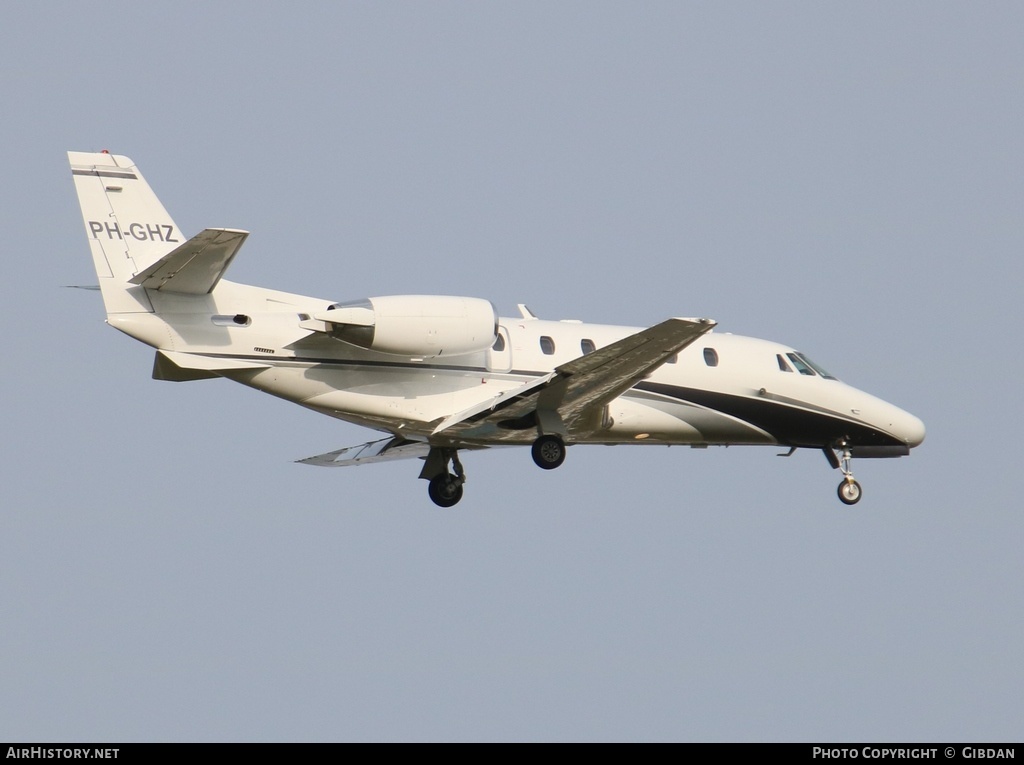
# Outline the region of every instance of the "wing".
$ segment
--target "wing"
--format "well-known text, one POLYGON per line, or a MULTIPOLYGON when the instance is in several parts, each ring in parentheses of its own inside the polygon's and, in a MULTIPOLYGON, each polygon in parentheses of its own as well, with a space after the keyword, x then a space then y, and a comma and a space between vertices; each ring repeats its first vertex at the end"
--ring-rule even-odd
POLYGON ((588 423, 597 423, 604 405, 625 392, 676 353, 692 343, 716 325, 711 320, 673 318, 559 366, 552 373, 447 418, 436 427, 432 435, 457 439, 523 440, 515 431, 538 428, 543 432, 567 436, 571 430, 584 431, 590 429, 588 423))
POLYGON ((248 236, 248 232, 230 229, 205 229, 161 258, 151 266, 132 278, 129 282, 151 289, 196 295, 209 293, 214 288, 248 236))
POLYGON ((368 463, 427 456, 431 446, 426 442, 411 441, 397 436, 346 448, 296 461, 303 464, 331 467, 359 465, 368 463))

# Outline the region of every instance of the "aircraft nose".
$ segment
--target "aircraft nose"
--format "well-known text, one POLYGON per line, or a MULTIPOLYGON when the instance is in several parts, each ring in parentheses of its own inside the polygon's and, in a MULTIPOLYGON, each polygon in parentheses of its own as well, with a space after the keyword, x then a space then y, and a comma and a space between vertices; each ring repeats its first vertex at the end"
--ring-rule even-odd
POLYGON ((865 414, 865 421, 873 425, 890 438, 894 438, 912 448, 919 446, 925 439, 926 428, 922 420, 910 413, 888 402, 866 394, 860 394, 858 401, 858 408, 853 411, 859 416, 862 409, 865 414))
POLYGON ((923 421, 919 418, 906 412, 901 411, 901 416, 897 423, 896 433, 911 448, 919 446, 923 441, 925 437, 926 431, 923 421))

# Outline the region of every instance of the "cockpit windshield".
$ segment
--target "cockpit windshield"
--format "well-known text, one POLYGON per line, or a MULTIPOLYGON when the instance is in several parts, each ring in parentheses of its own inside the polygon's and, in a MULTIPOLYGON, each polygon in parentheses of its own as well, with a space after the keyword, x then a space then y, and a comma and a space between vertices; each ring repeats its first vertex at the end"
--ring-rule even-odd
POLYGON ((824 379, 835 380, 838 379, 826 371, 821 367, 810 360, 806 355, 796 352, 786 353, 787 358, 791 361, 796 370, 802 374, 810 376, 819 375, 824 379))

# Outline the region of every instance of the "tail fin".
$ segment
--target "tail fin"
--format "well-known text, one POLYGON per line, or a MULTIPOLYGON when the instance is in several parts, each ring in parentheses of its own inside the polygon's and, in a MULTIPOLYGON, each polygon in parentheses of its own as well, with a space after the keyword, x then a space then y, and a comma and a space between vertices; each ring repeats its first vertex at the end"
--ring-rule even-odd
POLYGON ((67 152, 107 313, 133 313, 154 311, 144 287, 130 284, 131 279, 153 265, 168 253, 183 244, 186 240, 132 161, 127 157, 101 153, 67 152))

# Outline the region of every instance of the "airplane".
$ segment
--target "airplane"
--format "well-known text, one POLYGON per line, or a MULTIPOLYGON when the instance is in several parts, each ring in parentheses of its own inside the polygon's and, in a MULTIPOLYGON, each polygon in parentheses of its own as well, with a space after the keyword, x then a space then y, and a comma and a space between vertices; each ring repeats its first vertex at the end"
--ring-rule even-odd
POLYGON ((857 504, 863 492, 852 471, 852 459, 904 457, 925 439, 924 422, 902 409, 839 381, 801 352, 780 343, 713 331, 717 323, 705 318, 671 318, 647 328, 542 320, 522 304, 518 316, 501 317, 489 300, 458 296, 394 295, 337 302, 231 282, 222 277, 248 236, 247 230, 209 227, 188 239, 178 228, 131 159, 106 152, 67 152, 109 325, 156 349, 152 378, 172 382, 224 377, 341 420, 381 431, 383 438, 298 461, 315 466, 350 466, 418 457, 431 501, 448 508, 462 500, 466 475, 459 453, 500 446, 530 446, 535 464, 548 471, 563 464, 569 445, 769 445, 782 448, 820 450, 842 477, 836 493, 845 505, 857 504))

